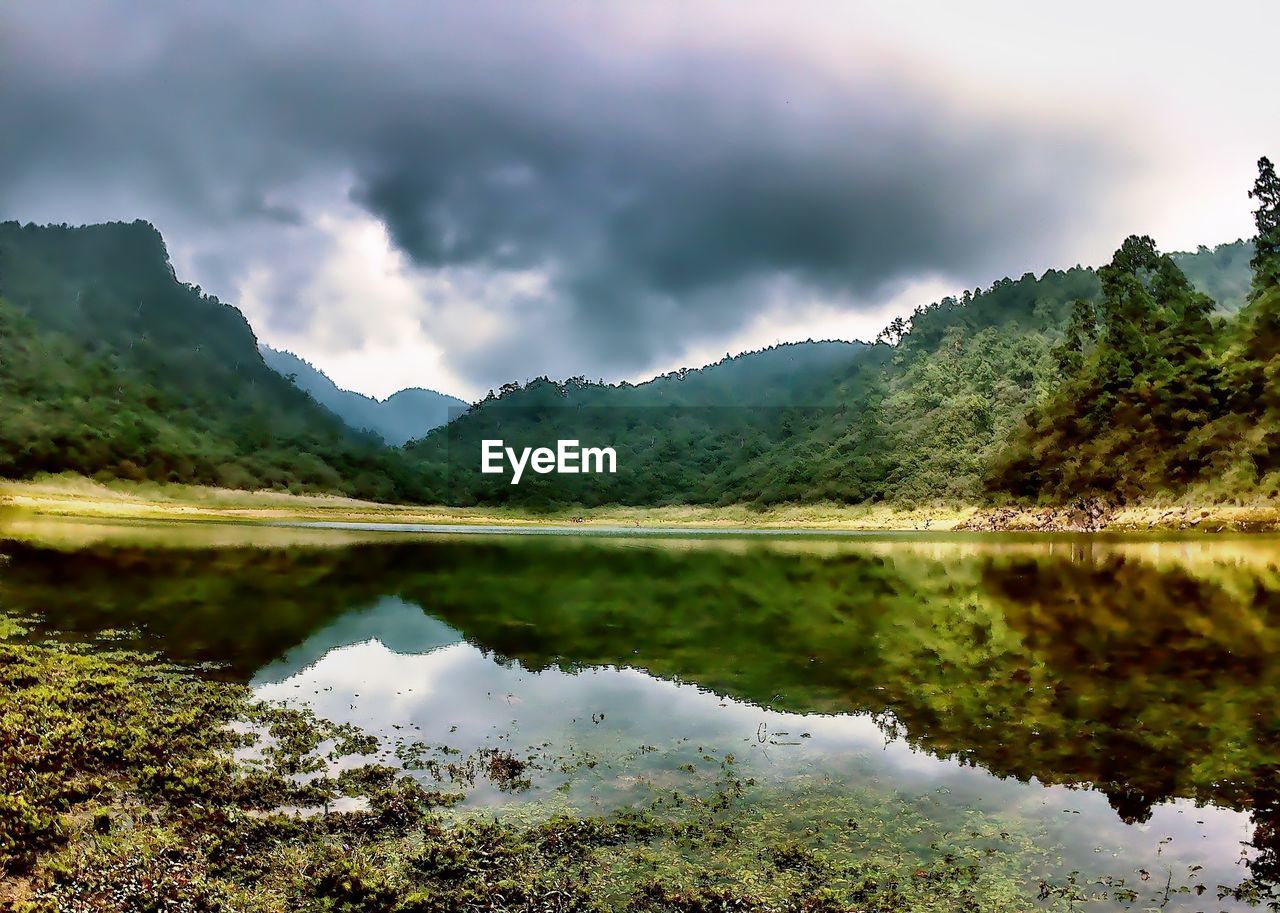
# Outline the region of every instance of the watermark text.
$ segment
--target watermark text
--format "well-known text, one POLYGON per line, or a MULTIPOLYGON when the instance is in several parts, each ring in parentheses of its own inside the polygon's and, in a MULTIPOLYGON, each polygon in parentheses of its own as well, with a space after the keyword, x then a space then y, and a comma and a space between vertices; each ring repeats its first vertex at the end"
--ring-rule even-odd
POLYGON ((518 451, 514 448, 505 446, 502 439, 486 439, 481 441, 481 472, 485 474, 502 474, 509 463, 512 472, 511 485, 518 485, 527 467, 539 474, 617 473, 617 452, 611 447, 581 447, 578 440, 566 439, 558 440, 555 448, 543 447, 535 448, 525 447, 518 451))

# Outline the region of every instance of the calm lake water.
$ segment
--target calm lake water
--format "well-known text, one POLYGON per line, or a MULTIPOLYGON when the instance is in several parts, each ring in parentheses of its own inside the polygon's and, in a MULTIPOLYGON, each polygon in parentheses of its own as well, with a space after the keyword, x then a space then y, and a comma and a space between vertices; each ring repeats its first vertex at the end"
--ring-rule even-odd
POLYGON ((1215 888, 1252 876, 1274 884, 1280 864, 1280 540, 1270 537, 1162 538, 916 534, 839 536, 521 536, 381 533, 192 524, 115 526, 46 522, 0 526, 0 610, 34 618, 39 633, 147 647, 179 660, 216 663, 214 674, 249 683, 264 698, 294 701, 382 736, 388 759, 447 759, 494 747, 531 762, 526 789, 504 789, 482 778, 467 786, 467 808, 482 814, 545 814, 556 810, 605 811, 716 780, 727 763, 779 809, 778 828, 823 830, 862 811, 867 843, 882 839, 923 855, 962 841, 1007 841, 1033 879, 1081 873, 1082 890, 1133 889, 1137 908, 1226 910, 1215 888))

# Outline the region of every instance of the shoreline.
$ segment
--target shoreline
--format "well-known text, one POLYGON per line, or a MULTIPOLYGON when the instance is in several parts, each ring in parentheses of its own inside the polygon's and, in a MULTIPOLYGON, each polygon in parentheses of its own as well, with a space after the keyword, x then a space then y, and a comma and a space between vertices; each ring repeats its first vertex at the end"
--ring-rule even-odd
POLYGON ((1271 500, 1244 504, 1151 503, 1114 507, 1086 502, 1064 507, 1000 507, 972 504, 907 507, 883 504, 787 504, 758 509, 749 505, 568 508, 540 513, 518 508, 380 504, 331 495, 299 495, 268 491, 253 492, 171 484, 118 482, 100 483, 84 477, 58 476, 26 481, 0 480, 0 508, 24 516, 133 520, 191 520, 262 524, 344 524, 534 528, 604 528, 621 533, 631 530, 741 530, 1039 532, 1130 532, 1147 531, 1280 532, 1280 503, 1271 500))

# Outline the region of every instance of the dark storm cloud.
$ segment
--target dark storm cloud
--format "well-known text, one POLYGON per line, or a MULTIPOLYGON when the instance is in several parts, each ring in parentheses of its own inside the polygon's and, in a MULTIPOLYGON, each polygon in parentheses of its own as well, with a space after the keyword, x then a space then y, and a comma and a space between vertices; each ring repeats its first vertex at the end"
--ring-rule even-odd
MULTIPOLYGON (((792 52, 629 43, 626 31, 572 6, 501 4, 347 5, 154 5, 139 19, 137 5, 10 5, 0 16, 0 206, 87 195, 134 202, 137 217, 163 211, 185 224, 223 232, 297 224, 340 181, 353 201, 383 222, 396 244, 420 266, 546 270, 561 319, 544 326, 510 302, 511 344, 453 355, 461 372, 487 381, 541 365, 576 374, 563 349, 589 350, 587 369, 607 365, 616 376, 680 350, 675 340, 705 338, 741 325, 766 304, 765 282, 779 276, 837 298, 869 300, 906 278, 932 274, 986 278, 998 264, 1027 262, 1066 225, 1075 202, 1103 191, 1118 169, 1106 147, 1037 126, 983 116, 888 76, 869 86, 839 82, 792 52), (519 340, 536 358, 512 367, 519 340)), ((307 303, 292 300, 291 322, 305 322, 307 303)))

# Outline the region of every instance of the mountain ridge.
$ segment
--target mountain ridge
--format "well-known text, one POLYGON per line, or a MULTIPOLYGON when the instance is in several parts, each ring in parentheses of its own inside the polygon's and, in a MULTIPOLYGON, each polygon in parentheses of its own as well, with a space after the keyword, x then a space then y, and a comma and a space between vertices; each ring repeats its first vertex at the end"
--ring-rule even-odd
MULTIPOLYGON (((770 352, 797 355, 816 343, 788 344, 725 359, 703 368, 671 372, 641 384, 595 384, 578 377, 559 383, 543 377, 524 384, 505 384, 452 425, 408 446, 422 461, 433 498, 464 506, 505 502, 552 510, 570 504, 770 504, 827 500, 851 503, 883 501, 980 500, 988 496, 983 483, 994 459, 1034 404, 1046 398, 1061 378, 1055 350, 1069 326, 1075 301, 1101 301, 1104 292, 1098 269, 1078 267, 998 280, 989 287, 935 302, 889 324, 874 344, 843 343, 859 355, 789 379, 776 373, 766 379, 749 370, 770 352), (481 478, 456 455, 477 452, 481 440, 499 437, 529 446, 547 445, 540 437, 577 437, 582 428, 642 441, 619 448, 619 460, 640 467, 645 479, 617 479, 613 485, 580 477, 551 484, 527 477, 515 488, 504 479, 481 478), (696 407, 743 407, 712 417, 696 407), (607 410, 629 406, 634 414, 622 420, 607 410), (654 406, 682 407, 680 415, 662 415, 654 406), (596 412, 588 422, 574 413, 596 412)), ((1220 293, 1216 320, 1229 322, 1240 309, 1252 276, 1246 255, 1253 245, 1238 241, 1171 256, 1193 279, 1220 293)))
POLYGON ((423 387, 412 387, 399 390, 383 400, 339 387, 323 370, 294 353, 259 343, 259 350, 268 366, 306 392, 354 429, 372 431, 390 446, 398 446, 423 436, 431 430, 450 421, 450 411, 456 413, 469 405, 459 398, 423 387))
POLYGON ((70 470, 90 476, 299 491, 335 491, 376 500, 413 499, 420 493, 408 464, 367 436, 353 431, 264 364, 251 326, 239 310, 178 279, 160 233, 147 222, 79 226, 0 223, 0 474, 17 478, 70 470))
MULTIPOLYGON (((1043 403, 1064 378, 1060 348, 1082 301, 1103 305, 1102 270, 1080 267, 998 280, 989 287, 945 298, 891 322, 874 342, 831 340, 782 343, 633 383, 602 384, 579 377, 506 384, 474 404, 416 387, 381 400, 338 388, 320 369, 290 353, 261 345, 241 311, 178 279, 158 231, 141 221, 81 227, 0 224, 0 444, 0 475, 72 470, 95 476, 341 493, 376 499, 553 507, 567 503, 676 504, 978 500, 994 456, 1037 403, 1043 403), (627 457, 633 470, 619 490, 580 477, 555 489, 536 478, 524 485, 472 484, 448 461, 470 453, 483 437, 544 438, 570 406, 581 434, 611 434, 636 440, 627 457), (445 430, 450 408, 462 414, 445 430), (403 453, 383 445, 408 442, 403 453)), ((1249 317, 1249 242, 1239 241, 1165 257, 1193 287, 1217 296, 1214 334, 1249 317)))

